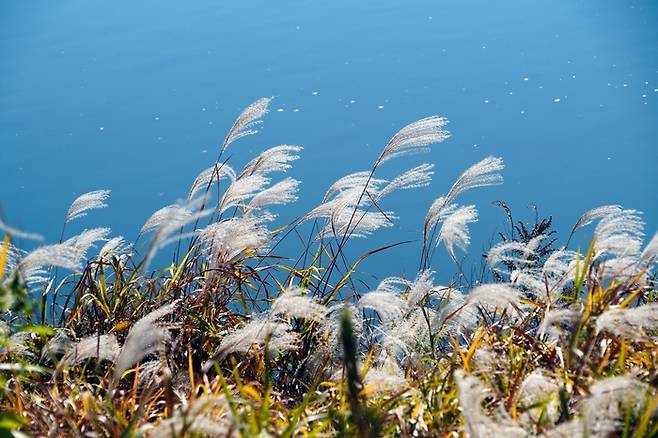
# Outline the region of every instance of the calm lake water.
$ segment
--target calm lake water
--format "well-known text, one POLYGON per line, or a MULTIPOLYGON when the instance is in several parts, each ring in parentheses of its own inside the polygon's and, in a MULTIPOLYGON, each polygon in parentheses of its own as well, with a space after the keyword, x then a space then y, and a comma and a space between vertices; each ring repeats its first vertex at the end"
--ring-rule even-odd
MULTIPOLYGON (((438 1, 204 1, 184 2, 146 1, 132 2, 3 0, 0 6, 0 201, 5 217, 18 228, 43 233, 49 241, 57 240, 67 206, 79 193, 101 188, 113 189, 109 207, 74 223, 70 232, 96 226, 111 226, 114 233, 132 238, 152 211, 184 197, 195 175, 215 162, 219 144, 236 115, 257 97, 276 96, 261 133, 231 145, 232 163, 238 168, 260 151, 275 144, 300 144, 306 149, 290 175, 303 180, 299 202, 279 211, 280 222, 289 221, 318 204, 325 190, 338 176, 369 168, 386 141, 404 124, 435 113, 450 118, 451 139, 433 148, 432 154, 401 159, 382 169, 385 177, 428 160, 437 166, 431 187, 394 195, 384 204, 400 216, 399 229, 387 230, 355 246, 354 253, 386 243, 419 238, 422 219, 433 199, 446 191, 463 169, 489 155, 502 156, 506 162, 505 185, 467 193, 460 202, 477 204, 482 219, 471 227, 470 261, 476 261, 506 217, 492 202, 505 200, 519 219, 532 220, 531 204, 537 204, 541 216, 551 215, 563 239, 581 212, 598 205, 616 203, 644 211, 649 236, 658 229, 658 4, 654 1, 438 1)), ((418 261, 418 242, 376 256, 364 269, 375 274, 414 274, 418 261)), ((454 271, 440 252, 435 264, 440 276, 454 271)), ((587 242, 589 230, 580 234, 580 243, 587 242)))

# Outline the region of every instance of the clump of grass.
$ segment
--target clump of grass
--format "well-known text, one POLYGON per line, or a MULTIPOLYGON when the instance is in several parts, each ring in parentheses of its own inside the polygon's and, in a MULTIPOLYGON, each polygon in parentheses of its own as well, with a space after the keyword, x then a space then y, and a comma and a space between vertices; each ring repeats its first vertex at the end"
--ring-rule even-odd
MULTIPOLYGON (((510 232, 486 254, 485 275, 492 282, 468 286, 456 253, 468 250, 470 226, 478 220, 476 207, 454 203, 463 191, 502 183, 503 160, 489 156, 466 170, 447 192, 430 206, 420 233, 419 271, 415 279, 389 277, 372 289, 354 278, 363 260, 396 244, 372 249, 353 261, 345 249, 349 242, 395 224, 396 214, 385 207, 385 198, 393 192, 427 186, 433 173, 432 164, 419 164, 391 179, 382 174, 388 161, 421 152, 449 137, 443 117, 429 117, 403 127, 385 146, 370 169, 345 176, 332 184, 316 209, 284 226, 269 209, 295 201, 299 182, 289 177, 272 184, 274 174, 288 170, 302 148, 286 145, 270 148, 236 172, 222 156, 236 140, 253 133, 267 111, 269 99, 260 99, 241 113, 221 145, 216 163, 200 173, 181 202, 160 209, 146 221, 135 244, 100 227, 67 238, 64 227, 60 242, 25 251, 14 245, 13 238, 37 238, 0 222, 4 237, 0 250, 0 305, 4 314, 0 326, 0 428, 15 434, 91 436, 401 436, 456 435, 483 436, 656 436, 658 432, 658 323, 654 263, 658 254, 657 237, 643 247, 643 223, 638 212, 611 205, 588 211, 576 223, 567 239, 593 221, 598 221, 591 246, 584 252, 555 247, 556 237, 549 218, 529 227, 510 218, 510 232), (442 245, 456 264, 454 282, 437 286, 433 279, 433 256, 442 245), (173 248, 172 263, 157 272, 148 268, 164 248, 173 248), (300 254, 280 254, 281 242, 295 237, 303 244, 300 254)), ((77 198, 67 212, 65 224, 105 206, 110 192, 100 189, 77 198)))

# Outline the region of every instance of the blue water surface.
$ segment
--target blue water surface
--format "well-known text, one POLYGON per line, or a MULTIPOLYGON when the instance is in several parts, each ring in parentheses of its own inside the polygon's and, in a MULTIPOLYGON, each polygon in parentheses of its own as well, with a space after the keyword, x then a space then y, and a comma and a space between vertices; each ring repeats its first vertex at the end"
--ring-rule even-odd
MULTIPOLYGON (((658 3, 652 0, 542 1, 533 0, 313 1, 231 0, 161 1, 41 1, 7 0, 0 3, 0 202, 6 219, 17 228, 43 233, 49 241, 57 241, 68 204, 81 193, 100 188, 112 188, 110 207, 71 224, 70 233, 94 226, 107 226, 132 240, 150 213, 185 196, 193 178, 216 160, 219 144, 239 110, 261 96, 276 97, 260 133, 231 145, 231 161, 236 169, 267 147, 283 143, 303 145, 303 155, 289 174, 304 181, 296 205, 277 209, 282 224, 315 207, 330 184, 345 173, 368 169, 388 139, 405 124, 434 113, 449 118, 452 138, 434 147, 430 155, 402 158, 383 167, 381 176, 392 176, 424 161, 436 163, 436 174, 431 187, 392 195, 384 204, 400 217, 398 226, 353 246, 351 260, 362 251, 399 240, 419 240, 423 217, 432 200, 446 191, 463 169, 491 154, 505 159, 505 185, 468 192, 460 202, 477 204, 482 219, 471 227, 473 240, 466 263, 478 263, 480 255, 504 224, 505 216, 492 202, 505 200, 520 219, 533 220, 532 203, 542 216, 553 215, 555 227, 563 238, 582 211, 611 202, 644 211, 649 237, 658 229, 657 178, 658 139, 658 3)), ((420 245, 417 241, 374 256, 362 269, 374 275, 416 274, 420 245)), ((441 250, 433 266, 444 279, 455 270, 441 250)), ((577 244, 587 244, 589 229, 578 236, 577 244)))

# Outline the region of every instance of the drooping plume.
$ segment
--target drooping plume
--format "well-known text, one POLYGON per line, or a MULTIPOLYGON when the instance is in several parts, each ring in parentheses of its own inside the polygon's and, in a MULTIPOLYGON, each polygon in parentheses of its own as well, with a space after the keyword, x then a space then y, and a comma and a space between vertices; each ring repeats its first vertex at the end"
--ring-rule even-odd
POLYGON ((478 212, 474 205, 456 207, 444 220, 437 239, 437 244, 442 241, 452 258, 456 260, 454 245, 465 251, 470 243, 468 224, 478 221, 478 212))
POLYGON ((291 168, 291 162, 300 158, 298 154, 303 148, 299 146, 287 145, 279 145, 271 148, 263 152, 258 156, 249 162, 240 173, 239 178, 257 174, 265 176, 273 172, 284 172, 291 168))
POLYGON ((378 162, 382 163, 391 159, 402 156, 421 153, 429 151, 429 145, 441 142, 450 136, 449 132, 442 129, 448 122, 447 119, 436 116, 431 116, 412 123, 404 127, 390 139, 380 155, 378 162))
POLYGON ((444 210, 449 207, 460 194, 468 190, 476 188, 502 184, 503 178, 499 172, 504 169, 504 164, 502 158, 488 157, 468 168, 453 184, 447 195, 437 198, 433 203, 427 213, 424 223, 424 228, 426 235, 432 227, 434 227, 441 218, 444 210))
POLYGON ((260 98, 245 109, 242 112, 235 121, 232 126, 224 141, 221 149, 222 153, 227 149, 229 145, 238 139, 258 132, 256 128, 258 124, 262 123, 261 119, 268 111, 269 104, 272 98, 260 98))
POLYGON ((151 312, 137 321, 130 329, 123 345, 116 359, 115 375, 115 379, 119 378, 123 372, 141 360, 148 355, 162 350, 169 334, 169 328, 167 324, 156 322, 161 318, 173 312, 179 302, 175 300, 171 303, 163 306, 151 312))
POLYGON ((111 190, 97 190, 86 193, 78 197, 70 206, 66 216, 65 223, 66 223, 86 215, 89 210, 94 209, 98 209, 107 207, 107 205, 104 201, 109 197, 111 190))
POLYGON ((192 199, 195 195, 205 187, 206 187, 227 177, 232 183, 236 178, 235 172, 228 164, 218 164, 201 172, 194 181, 191 187, 188 195, 188 199, 192 199))
POLYGON ((31 240, 39 241, 43 241, 43 236, 34 233, 24 232, 8 225, 0 218, 0 232, 6 233, 15 238, 31 240))

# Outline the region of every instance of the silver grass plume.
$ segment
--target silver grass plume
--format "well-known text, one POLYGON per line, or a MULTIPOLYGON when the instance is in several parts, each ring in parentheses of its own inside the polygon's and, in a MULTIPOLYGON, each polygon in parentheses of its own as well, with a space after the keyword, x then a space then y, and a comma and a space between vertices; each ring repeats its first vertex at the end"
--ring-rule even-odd
POLYGON ((125 241, 124 236, 116 236, 116 237, 109 239, 104 245, 99 252, 99 258, 106 257, 110 255, 114 255, 118 256, 127 252, 131 250, 131 244, 125 241))
POLYGON ((75 270, 79 268, 79 259, 74 249, 70 244, 65 243, 42 246, 36 249, 26 255, 15 267, 14 272, 19 272, 25 282, 29 284, 48 282, 47 273, 43 266, 53 266, 70 270, 75 270))
POLYGON ((504 436, 509 438, 522 437, 526 436, 525 430, 506 418, 499 420, 495 420, 487 416, 483 411, 482 404, 488 393, 482 383, 476 377, 466 374, 462 369, 454 372, 454 377, 457 387, 459 403, 464 417, 465 430, 468 436, 472 438, 484 438, 496 436, 504 436))
POLYGON ((204 202, 205 197, 199 197, 179 205, 172 205, 159 210, 151 216, 142 229, 141 234, 147 231, 155 230, 155 234, 144 258, 141 268, 143 271, 147 271, 150 261, 159 249, 167 245, 180 239, 192 236, 195 232, 183 233, 179 233, 185 226, 210 215, 215 211, 212 209, 200 209, 204 202))
POLYGON ((395 220, 398 219, 392 211, 370 211, 356 210, 354 216, 358 220, 352 220, 353 211, 342 208, 331 216, 330 221, 319 234, 319 237, 332 236, 349 235, 352 237, 366 237, 370 235, 375 231, 379 229, 393 226, 395 220))
POLYGON ((544 313, 543 319, 538 331, 539 337, 547 336, 549 340, 553 341, 572 332, 578 322, 581 315, 579 311, 567 308, 562 309, 546 310, 544 313))
POLYGON ((624 417, 630 413, 637 414, 643 406, 648 388, 647 384, 639 380, 631 374, 622 375, 620 376, 608 377, 594 383, 589 389, 590 395, 583 400, 580 408, 590 436, 610 436, 615 432, 621 432, 624 426, 624 417))
POLYGON ((86 215, 89 210, 94 209, 98 209, 107 207, 107 205, 104 201, 109 197, 111 190, 97 190, 83 194, 73 201, 68 210, 65 221, 66 223, 86 215))
POLYGON ((479 317, 476 310, 469 305, 468 297, 464 295, 461 291, 451 288, 443 288, 442 292, 438 292, 441 298, 441 301, 432 321, 432 326, 438 335, 449 334, 453 334, 458 331, 461 327, 465 326, 469 327, 475 325, 479 317))
POLYGON ((447 195, 437 198, 433 203, 427 213, 424 223, 424 229, 426 234, 440 220, 443 210, 449 207, 460 194, 468 190, 476 188, 502 184, 503 178, 499 172, 504 169, 504 161, 500 158, 492 157, 488 157, 468 168, 453 184, 447 195))
POLYGON ((296 201, 298 198, 297 193, 299 189, 300 181, 292 178, 287 178, 256 194, 251 200, 247 206, 248 210, 257 210, 269 205, 284 205, 296 201))
POLYGON ((638 255, 642 245, 644 234, 644 223, 640 216, 641 213, 635 210, 622 210, 607 215, 600 220, 595 230, 595 242, 596 256, 609 255, 618 257, 633 256, 638 255))
POLYGON ((68 239, 62 244, 69 245, 76 255, 79 265, 83 262, 86 257, 87 252, 96 242, 106 240, 107 236, 111 233, 111 228, 93 228, 82 232, 78 235, 68 239))
POLYGON ((269 184, 270 179, 257 174, 255 175, 249 175, 237 179, 227 188, 218 205, 219 212, 222 213, 232 207, 243 206, 246 200, 254 196, 264 190, 265 186, 269 184))
POLYGON ((415 280, 409 286, 408 294, 406 299, 407 303, 407 308, 410 309, 414 307, 423 300, 428 297, 434 292, 433 277, 434 272, 430 270, 426 270, 419 272, 415 280))
POLYGON ((586 226, 593 222, 593 221, 615 213, 621 212, 623 208, 619 205, 606 205, 598 207, 589 210, 580 216, 576 222, 572 230, 572 234, 578 229, 582 227, 586 226))
POLYGON ((456 261, 456 256, 454 248, 456 246, 465 251, 470 243, 468 224, 478 221, 478 213, 476 207, 473 205, 459 207, 455 205, 455 209, 443 220, 442 226, 437 237, 437 245, 442 241, 452 258, 456 261))
POLYGON ((116 337, 112 334, 107 334, 103 335, 93 335, 83 338, 71 345, 67 346, 66 352, 60 361, 55 371, 54 378, 64 369, 81 362, 86 359, 91 358, 95 358, 101 360, 108 360, 114 362, 119 351, 119 345, 116 337))
POLYGON ((324 195, 323 201, 326 201, 336 195, 345 192, 356 193, 356 196, 360 195, 368 184, 368 191, 371 195, 379 193, 381 187, 389 181, 372 177, 370 177, 371 173, 370 171, 359 171, 340 178, 333 183, 324 195))
POLYGON ((286 145, 280 145, 271 148, 263 152, 247 164, 241 172, 238 178, 246 176, 258 174, 264 176, 273 172, 285 172, 292 167, 290 163, 300 158, 295 154, 304 149, 300 146, 286 145))
POLYGON ((468 298, 470 304, 487 308, 505 310, 509 313, 520 306, 520 300, 521 296, 518 290, 512 286, 498 283, 484 284, 477 287, 470 291, 468 298))
POLYGON ((262 249, 270 242, 271 234, 267 228, 263 225, 264 221, 269 220, 269 216, 249 216, 245 217, 237 217, 210 224, 203 230, 199 232, 200 241, 204 246, 205 250, 210 256, 213 262, 220 260, 225 262, 233 259, 248 249, 262 249))
POLYGON ((271 316, 280 314, 289 317, 311 320, 317 322, 321 322, 325 319, 327 312, 327 308, 323 305, 316 302, 313 298, 304 295, 304 289, 298 286, 290 286, 280 295, 274 300, 269 312, 271 316))
POLYGON ((429 145, 441 142, 450 136, 449 132, 442 129, 448 122, 447 119, 436 116, 431 116, 412 123, 406 126, 396 133, 389 141, 384 148, 377 162, 382 163, 396 157, 427 152, 429 151, 429 145))
POLYGON ((388 354, 384 354, 384 358, 381 363, 368 369, 364 380, 364 384, 375 391, 399 391, 409 385, 404 376, 404 372, 400 368, 395 359, 388 354))
POLYGON ((269 104, 272 98, 260 98, 243 110, 233 124, 226 137, 223 143, 221 151, 223 153, 228 147, 232 143, 238 139, 258 132, 256 128, 258 124, 262 123, 261 119, 268 111, 269 104))
POLYGON ((54 336, 46 343, 42 349, 41 353, 40 360, 43 360, 48 357, 58 354, 64 353, 68 351, 75 345, 75 341, 72 340, 64 329, 57 329, 54 336))
POLYGON ((505 262, 513 262, 519 264, 529 264, 529 257, 533 255, 535 252, 522 242, 509 241, 507 242, 502 242, 491 247, 487 255, 487 263, 492 269, 499 270, 495 267, 500 263, 505 262))
MULTIPOLYGON (((231 353, 241 352, 245 353, 249 352, 254 345, 261 347, 269 340, 268 346, 271 351, 283 351, 295 349, 298 341, 298 337, 296 333, 292 332, 292 326, 287 322, 276 320, 272 320, 265 316, 259 316, 240 328, 227 335, 223 338, 215 356, 220 359, 231 353)), ((209 369, 209 363, 205 363, 204 369, 209 369)))
POLYGON ((173 204, 162 208, 153 213, 147 220, 141 228, 140 233, 141 234, 156 230, 172 221, 179 222, 184 221, 192 216, 192 212, 186 205, 173 204))
POLYGON ((383 323, 386 328, 390 328, 402 317, 406 307, 405 301, 399 296, 389 292, 376 290, 363 295, 359 300, 357 305, 359 309, 371 309, 377 312, 383 323))
POLYGON ((7 224, 0 218, 0 232, 6 233, 15 238, 30 240, 41 241, 43 240, 43 236, 33 233, 25 232, 12 227, 7 224))
POLYGON ((596 321, 596 328, 597 332, 606 332, 619 337, 632 341, 637 341, 658 340, 658 303, 648 303, 632 308, 622 308, 618 307, 610 308, 599 315, 596 321))
POLYGON ((542 414, 554 424, 559 418, 559 401, 558 396, 560 388, 556 380, 545 375, 541 369, 536 369, 525 377, 519 388, 518 401, 528 410, 522 414, 522 421, 529 424, 533 418, 539 418, 542 414))
POLYGON ((191 434, 212 437, 235 437, 239 436, 228 402, 224 396, 206 394, 194 399, 171 417, 161 421, 155 426, 147 423, 140 430, 141 434, 146 433, 147 438, 171 438, 191 434))
POLYGON ((179 302, 176 300, 153 311, 138 320, 130 329, 123 345, 116 359, 115 376, 115 380, 120 378, 123 372, 141 360, 148 355, 164 349, 164 344, 169 335, 169 328, 168 324, 162 323, 158 323, 157 320, 172 313, 179 302))
POLYGON ((236 178, 235 172, 228 164, 218 164, 201 172, 195 179, 190 189, 188 196, 190 200, 200 191, 204 188, 215 182, 218 182, 227 177, 232 183, 236 178))
POLYGON ((378 194, 377 199, 380 199, 384 196, 394 191, 399 190, 425 187, 429 185, 432 179, 434 165, 432 164, 424 163, 405 172, 390 181, 378 194))
POLYGON ((52 266, 72 270, 81 269, 83 261, 89 248, 97 241, 102 240, 109 234, 110 228, 94 228, 96 229, 86 230, 79 234, 61 243, 57 244, 48 245, 40 247, 29 253, 16 265, 15 271, 20 272, 24 280, 29 284, 41 283, 48 281, 47 274, 44 266, 52 266))

